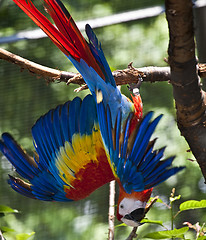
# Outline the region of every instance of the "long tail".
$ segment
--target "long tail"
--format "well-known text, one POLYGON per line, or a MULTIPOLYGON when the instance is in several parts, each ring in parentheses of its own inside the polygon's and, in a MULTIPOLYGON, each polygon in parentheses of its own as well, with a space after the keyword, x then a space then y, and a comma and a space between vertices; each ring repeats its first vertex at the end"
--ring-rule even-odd
MULTIPOLYGON (((118 110, 118 109, 122 109, 123 117, 123 121, 127 118, 129 113, 136 111, 136 115, 134 123, 137 124, 142 115, 141 109, 136 109, 136 105, 129 101, 126 96, 122 95, 117 87, 108 64, 103 53, 100 43, 89 25, 86 25, 86 32, 90 43, 86 42, 76 25, 74 21, 60 0, 44 0, 48 12, 54 20, 56 27, 52 25, 50 21, 41 13, 36 9, 31 0, 13 0, 50 38, 56 45, 70 60, 77 69, 82 75, 96 101, 97 101, 97 92, 101 91, 104 105, 109 105, 112 115, 112 121, 114 125, 118 110)), ((141 103, 141 99, 139 97, 137 101, 141 103)))
POLYGON ((91 28, 89 25, 86 25, 86 32, 89 39, 89 43, 86 42, 80 31, 76 25, 73 19, 60 0, 44 0, 46 7, 47 11, 50 15, 54 21, 57 27, 56 27, 40 12, 37 9, 31 1, 21 0, 13 0, 39 27, 43 30, 60 50, 70 59, 77 69, 82 75, 89 87, 91 92, 95 94, 96 89, 101 89, 104 93, 105 83, 109 83, 112 87, 116 88, 116 85, 110 69, 102 51, 101 46, 91 28))

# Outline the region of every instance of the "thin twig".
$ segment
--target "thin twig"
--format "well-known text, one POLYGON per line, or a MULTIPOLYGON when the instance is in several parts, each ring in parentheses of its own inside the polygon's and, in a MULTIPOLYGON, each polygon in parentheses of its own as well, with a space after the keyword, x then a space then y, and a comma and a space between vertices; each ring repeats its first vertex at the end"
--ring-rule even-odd
POLYGON ((132 240, 132 239, 137 237, 136 230, 137 232, 137 227, 134 227, 132 231, 126 240, 132 240))
POLYGON ((5 240, 5 238, 4 238, 2 233, 0 229, 0 240, 5 240))
POLYGON ((146 206, 145 211, 145 216, 154 204, 155 202, 156 204, 157 199, 158 201, 159 196, 155 196, 146 206))
POLYGON ((114 238, 114 224, 115 214, 114 216, 115 212, 115 180, 114 180, 110 182, 110 186, 109 203, 109 210, 108 219, 109 225, 108 240, 113 240, 114 238))

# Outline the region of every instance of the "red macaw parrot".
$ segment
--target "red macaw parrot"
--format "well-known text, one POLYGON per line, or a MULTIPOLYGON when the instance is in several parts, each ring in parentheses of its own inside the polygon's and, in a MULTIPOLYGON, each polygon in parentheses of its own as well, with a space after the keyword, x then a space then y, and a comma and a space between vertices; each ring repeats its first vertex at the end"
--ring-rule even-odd
POLYGON ((165 148, 153 151, 154 141, 149 140, 162 115, 151 121, 152 112, 148 113, 142 120, 142 102, 138 94, 133 97, 134 103, 121 94, 117 87, 100 45, 90 26, 86 24, 86 32, 89 39, 89 44, 85 40, 67 10, 59 0, 44 0, 48 12, 53 19, 57 27, 53 26, 46 17, 37 10, 31 1, 21 0, 13 0, 49 37, 68 58, 82 75, 92 94, 87 96, 82 100, 78 97, 50 111, 38 120, 32 129, 32 133, 36 152, 33 158, 26 153, 8 133, 4 133, 0 142, 0 150, 14 166, 18 174, 29 181, 29 183, 19 178, 10 176, 9 183, 14 190, 28 197, 49 201, 70 201, 83 199, 96 189, 114 179, 118 182, 120 190, 117 211, 117 218, 131 226, 138 226, 144 215, 144 210, 152 192, 153 187, 180 171, 184 167, 171 167, 174 157, 161 161, 165 148))

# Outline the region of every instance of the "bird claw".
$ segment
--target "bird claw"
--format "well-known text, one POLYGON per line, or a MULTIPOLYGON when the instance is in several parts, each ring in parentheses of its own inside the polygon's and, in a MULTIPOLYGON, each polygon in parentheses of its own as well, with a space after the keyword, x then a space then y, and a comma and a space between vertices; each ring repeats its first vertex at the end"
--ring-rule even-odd
POLYGON ((132 94, 139 95, 139 93, 140 87, 143 81, 141 74, 139 74, 138 77, 138 82, 136 83, 130 83, 128 87, 129 91, 132 91, 134 93, 132 94))

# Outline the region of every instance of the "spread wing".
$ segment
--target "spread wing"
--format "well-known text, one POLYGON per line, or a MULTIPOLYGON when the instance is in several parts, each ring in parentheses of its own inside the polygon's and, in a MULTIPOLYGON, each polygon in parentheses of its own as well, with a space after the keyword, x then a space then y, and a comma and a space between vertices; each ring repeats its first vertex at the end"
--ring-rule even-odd
POLYGON ((29 156, 8 133, 4 133, 0 142, 0 149, 3 153, 16 169, 17 174, 29 181, 26 182, 19 178, 10 176, 9 183, 14 190, 28 197, 51 201, 63 201, 78 200, 86 197, 97 188, 114 179, 114 177, 107 159, 99 128, 97 117, 96 106, 93 96, 89 95, 82 100, 78 97, 50 111, 39 119, 33 127, 32 132, 36 153, 34 157, 29 156))
POLYGON ((122 185, 124 189, 127 193, 131 193, 133 191, 139 192, 153 187, 164 181, 184 168, 185 167, 172 167, 173 157, 162 160, 165 148, 157 150, 153 150, 153 148, 155 141, 150 141, 151 136, 162 116, 162 114, 152 121, 153 112, 149 112, 143 119, 141 122, 131 134, 129 130, 131 125, 132 113, 128 116, 123 128, 121 127, 122 117, 122 112, 119 111, 116 119, 116 123, 114 127, 112 127, 111 113, 109 107, 105 108, 102 102, 97 105, 97 110, 99 118, 99 123, 106 151, 109 156, 108 158, 110 162, 113 173, 118 182, 122 185))

